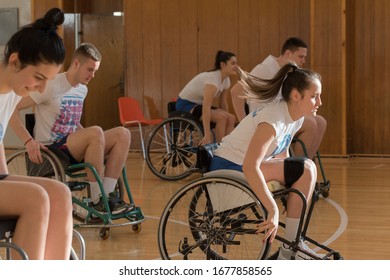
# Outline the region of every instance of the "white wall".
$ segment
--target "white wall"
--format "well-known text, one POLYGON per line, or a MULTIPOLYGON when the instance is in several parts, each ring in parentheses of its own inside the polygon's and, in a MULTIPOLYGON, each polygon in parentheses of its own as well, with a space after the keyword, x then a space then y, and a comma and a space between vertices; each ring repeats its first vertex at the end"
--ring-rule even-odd
MULTIPOLYGON (((0 0, 0 8, 18 8, 19 27, 31 23, 31 0, 0 0)), ((4 141, 4 145, 6 148, 23 146, 23 144, 14 133, 11 128, 8 127, 5 136, 4 141)), ((0 45, 1 60, 3 59, 4 45, 0 45)), ((31 110, 28 111, 31 112, 31 110)))

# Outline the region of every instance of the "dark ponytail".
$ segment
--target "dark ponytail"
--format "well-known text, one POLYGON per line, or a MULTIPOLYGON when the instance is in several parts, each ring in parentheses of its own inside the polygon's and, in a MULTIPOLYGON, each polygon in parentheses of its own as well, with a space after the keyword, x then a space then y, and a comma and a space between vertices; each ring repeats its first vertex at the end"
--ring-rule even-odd
POLYGON ((226 52, 221 50, 220 49, 217 53, 215 58, 214 69, 213 69, 209 71, 213 71, 220 70, 221 68, 221 64, 222 62, 227 63, 232 57, 236 57, 234 56, 236 55, 230 52, 226 52))
POLYGON ((18 53, 18 56, 21 63, 21 69, 29 65, 36 65, 40 63, 46 63, 60 65, 64 62, 65 56, 65 48, 62 38, 58 35, 57 30, 58 26, 64 22, 64 13, 59 8, 52 8, 47 12, 43 18, 38 19, 33 23, 23 27, 10 38, 6 45, 4 53, 5 59, 5 63, 7 64, 12 53, 18 53))

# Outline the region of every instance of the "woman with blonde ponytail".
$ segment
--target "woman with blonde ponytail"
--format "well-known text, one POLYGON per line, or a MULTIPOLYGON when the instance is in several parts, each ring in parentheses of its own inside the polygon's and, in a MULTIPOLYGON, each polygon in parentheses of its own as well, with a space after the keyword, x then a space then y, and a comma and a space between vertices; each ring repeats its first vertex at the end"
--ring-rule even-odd
MULTIPOLYGON (((222 142, 215 152, 211 163, 210 170, 227 169, 237 170, 243 172, 249 184, 268 212, 267 220, 258 225, 258 233, 265 232, 263 241, 273 242, 278 228, 279 220, 279 210, 271 192, 268 188, 266 182, 275 180, 288 187, 295 188, 304 194, 308 201, 311 199, 317 177, 315 164, 312 160, 305 158, 296 158, 288 157, 288 149, 294 135, 302 125, 304 116, 315 115, 321 104, 321 84, 319 74, 307 69, 300 69, 294 64, 289 63, 282 67, 272 80, 262 80, 239 69, 242 85, 245 90, 246 98, 271 101, 281 92, 283 99, 279 101, 274 101, 263 108, 254 111, 244 118, 234 130, 227 136, 223 138, 222 142)), ((285 238, 291 242, 295 239, 299 225, 302 202, 298 195, 292 193, 288 195, 285 238)), ((288 248, 281 246, 278 255, 278 259, 307 259, 311 257, 299 251, 295 254, 288 248)), ((300 246, 309 249, 302 240, 300 246)))

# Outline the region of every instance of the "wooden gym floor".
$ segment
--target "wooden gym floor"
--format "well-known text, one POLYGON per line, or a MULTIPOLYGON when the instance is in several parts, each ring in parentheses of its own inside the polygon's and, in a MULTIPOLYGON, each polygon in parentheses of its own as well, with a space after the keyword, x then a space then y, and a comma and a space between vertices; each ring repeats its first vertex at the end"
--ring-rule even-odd
MULTIPOLYGON (((390 259, 390 159, 374 157, 333 158, 323 156, 322 161, 326 177, 331 183, 330 191, 328 199, 320 198, 316 205, 309 229, 309 235, 316 240, 340 252, 345 259, 356 260, 379 260, 390 259)), ((160 259, 157 241, 157 230, 160 216, 167 202, 176 191, 187 182, 199 176, 195 174, 188 178, 178 181, 163 181, 152 174, 140 153, 131 152, 128 157, 127 164, 127 171, 128 179, 136 205, 140 206, 146 218, 139 233, 133 232, 130 226, 111 228, 109 237, 106 241, 99 238, 99 228, 83 228, 79 229, 86 242, 86 258, 90 260, 109 260, 114 259, 127 260, 151 260, 160 259)), ((321 181, 320 171, 318 181, 321 181)))

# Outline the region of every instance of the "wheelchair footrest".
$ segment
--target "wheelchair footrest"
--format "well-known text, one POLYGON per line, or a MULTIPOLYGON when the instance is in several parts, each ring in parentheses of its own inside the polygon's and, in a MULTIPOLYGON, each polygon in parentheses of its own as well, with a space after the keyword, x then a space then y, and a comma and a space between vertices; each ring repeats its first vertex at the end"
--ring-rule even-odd
POLYGON ((74 181, 70 181, 68 182, 67 183, 67 184, 71 191, 80 191, 84 189, 85 187, 89 186, 89 183, 87 182, 74 181))

